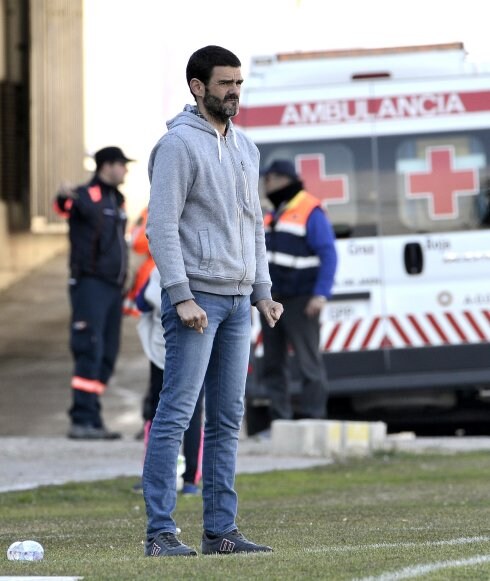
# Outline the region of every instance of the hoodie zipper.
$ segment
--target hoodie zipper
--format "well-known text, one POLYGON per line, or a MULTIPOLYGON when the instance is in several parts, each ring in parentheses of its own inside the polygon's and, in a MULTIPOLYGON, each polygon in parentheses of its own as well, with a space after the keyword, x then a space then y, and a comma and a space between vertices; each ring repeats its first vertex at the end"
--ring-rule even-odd
MULTIPOLYGON (((240 291, 241 283, 245 280, 246 272, 246 263, 244 255, 244 242, 243 225, 242 210, 240 206, 240 200, 238 187, 237 170, 236 164, 232 154, 230 153, 228 142, 226 137, 224 137, 224 142, 232 163, 234 174, 234 179, 237 213, 237 218, 239 227, 239 231, 241 248, 241 256, 243 264, 242 277, 237 286, 238 293, 240 291)), ((245 175, 243 161, 240 161, 246 186, 246 200, 248 203, 248 183, 245 175)))

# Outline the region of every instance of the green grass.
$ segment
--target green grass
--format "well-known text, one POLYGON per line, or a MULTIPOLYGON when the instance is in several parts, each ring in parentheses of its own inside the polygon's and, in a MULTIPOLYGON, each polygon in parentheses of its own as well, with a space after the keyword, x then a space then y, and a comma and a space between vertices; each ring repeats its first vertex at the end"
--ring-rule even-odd
MULTIPOLYGON (((352 579, 378 575, 424 564, 490 556, 490 453, 467 453, 454 455, 425 455, 381 454, 369 459, 349 461, 317 469, 241 476, 236 480, 240 503, 238 524, 243 532, 254 540, 271 544, 276 551, 272 554, 163 559, 144 558, 142 545, 145 528, 144 500, 130 491, 134 478, 46 487, 30 491, 0 494, 0 575, 78 575, 90 580, 171 579, 352 579), (24 539, 38 540, 45 547, 45 560, 37 563, 7 562, 6 550, 12 541, 24 539), (464 538, 473 540, 444 543, 437 542, 464 538)), ((176 515, 177 524, 183 529, 182 540, 198 549, 201 531, 201 500, 194 498, 180 498, 176 515)), ((446 568, 424 575, 425 580, 490 580, 490 562, 446 568)))

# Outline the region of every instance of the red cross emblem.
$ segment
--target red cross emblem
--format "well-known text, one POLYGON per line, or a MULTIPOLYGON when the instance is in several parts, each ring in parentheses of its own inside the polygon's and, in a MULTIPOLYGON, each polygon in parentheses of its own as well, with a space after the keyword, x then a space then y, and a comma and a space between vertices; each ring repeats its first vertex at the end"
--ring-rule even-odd
POLYGON ((328 204, 333 204, 346 203, 349 201, 348 180, 347 175, 340 174, 327 176, 325 172, 325 159, 323 154, 310 154, 306 155, 297 155, 295 159, 296 164, 296 168, 303 181, 308 192, 328 204))
POLYGON ((459 212, 457 197, 464 195, 476 195, 478 188, 478 182, 477 169, 470 169, 458 170, 454 169, 455 152, 453 146, 426 148, 426 160, 428 171, 422 172, 410 172, 405 175, 406 196, 411 199, 429 198, 429 214, 432 219, 453 219, 458 217, 459 212))

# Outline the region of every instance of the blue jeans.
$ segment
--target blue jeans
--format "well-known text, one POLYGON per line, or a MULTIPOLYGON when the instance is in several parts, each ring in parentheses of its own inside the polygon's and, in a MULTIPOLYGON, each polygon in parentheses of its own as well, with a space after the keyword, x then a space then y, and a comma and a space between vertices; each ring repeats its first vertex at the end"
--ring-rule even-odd
POLYGON ((202 471, 203 475, 203 525, 206 532, 218 535, 227 533, 236 528, 237 498, 234 486, 238 438, 244 411, 244 395, 249 356, 251 323, 250 300, 249 296, 225 296, 199 292, 194 292, 196 303, 207 313, 208 327, 200 334, 182 324, 175 307, 171 305, 167 293, 162 291, 162 322, 165 329, 166 351, 164 385, 151 429, 143 473, 143 487, 148 519, 147 534, 150 539, 161 532, 176 532, 176 524, 171 516, 176 506, 176 473, 177 459, 184 432, 188 428, 203 382, 205 391, 205 421, 202 471))

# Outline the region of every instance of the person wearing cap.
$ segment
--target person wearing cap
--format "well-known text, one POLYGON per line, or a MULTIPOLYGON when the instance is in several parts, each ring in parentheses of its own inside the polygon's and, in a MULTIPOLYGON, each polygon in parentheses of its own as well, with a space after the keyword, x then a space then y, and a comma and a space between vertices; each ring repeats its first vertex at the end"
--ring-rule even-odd
POLYGON ((75 439, 118 439, 120 434, 107 430, 102 419, 100 399, 112 374, 119 349, 124 284, 127 270, 127 249, 125 240, 126 216, 124 208, 124 197, 118 188, 124 181, 127 170, 126 164, 131 161, 119 147, 110 146, 97 151, 94 156, 96 165, 95 174, 88 184, 73 188, 67 185, 61 187, 54 201, 54 208, 62 216, 68 219, 70 247, 70 268, 69 289, 71 308, 70 346, 74 361, 74 368, 71 380, 72 396, 72 406, 68 412, 72 422, 67 437, 75 439))
POLYGON ((319 347, 320 324, 319 320, 321 311, 331 294, 337 263, 334 233, 331 225, 318 199, 305 190, 293 163, 286 159, 276 159, 260 174, 264 177, 265 193, 274 208, 264 218, 268 264, 272 283, 272 297, 284 305, 284 314, 273 329, 262 320, 264 354, 263 361, 263 378, 270 400, 270 419, 315 418, 325 418, 327 410, 327 386, 325 369, 319 347), (293 347, 301 376, 302 390, 300 397, 300 409, 294 415, 287 387, 287 366, 289 345, 293 347))

